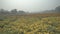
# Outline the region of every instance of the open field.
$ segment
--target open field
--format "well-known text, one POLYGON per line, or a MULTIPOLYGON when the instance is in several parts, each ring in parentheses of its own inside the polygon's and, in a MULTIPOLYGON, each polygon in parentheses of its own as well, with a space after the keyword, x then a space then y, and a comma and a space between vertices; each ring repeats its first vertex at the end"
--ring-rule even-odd
POLYGON ((8 15, 2 16, 4 15, 0 16, 0 34, 60 34, 60 14, 30 14, 28 15, 8 15))

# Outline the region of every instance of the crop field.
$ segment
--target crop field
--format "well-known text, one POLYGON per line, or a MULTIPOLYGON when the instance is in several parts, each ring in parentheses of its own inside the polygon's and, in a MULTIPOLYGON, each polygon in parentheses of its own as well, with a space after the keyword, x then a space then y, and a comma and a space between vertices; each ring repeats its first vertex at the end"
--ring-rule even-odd
POLYGON ((0 16, 0 34, 60 34, 60 16, 46 16, 45 17, 43 16, 38 15, 40 16, 30 16, 32 15, 28 16, 23 16, 25 15, 21 16, 15 15, 16 16, 9 15, 11 16, 7 15, 9 16, 0 16))

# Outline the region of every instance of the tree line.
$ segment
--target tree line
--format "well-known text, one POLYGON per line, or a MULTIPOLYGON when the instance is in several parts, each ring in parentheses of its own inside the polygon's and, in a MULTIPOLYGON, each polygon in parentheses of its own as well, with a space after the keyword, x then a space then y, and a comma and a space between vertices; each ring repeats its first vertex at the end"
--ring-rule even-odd
MULTIPOLYGON (((3 15, 7 15, 12 14, 10 15, 15 15, 20 14, 18 15, 24 14, 28 14, 28 13, 22 10, 17 11, 17 9, 13 9, 10 11, 2 9, 0 9, 0 15, 3 14, 3 15)), ((48 13, 52 12, 50 13, 60 13, 60 6, 59 6, 54 9, 56 10, 50 10, 42 12, 44 13, 48 13), (49 11, 50 11, 50 12, 49 12, 49 11)))
POLYGON ((0 15, 3 14, 8 15, 9 14, 13 15, 20 14, 24 14, 26 13, 22 10, 17 11, 17 9, 13 9, 10 11, 2 9, 0 9, 0 15))

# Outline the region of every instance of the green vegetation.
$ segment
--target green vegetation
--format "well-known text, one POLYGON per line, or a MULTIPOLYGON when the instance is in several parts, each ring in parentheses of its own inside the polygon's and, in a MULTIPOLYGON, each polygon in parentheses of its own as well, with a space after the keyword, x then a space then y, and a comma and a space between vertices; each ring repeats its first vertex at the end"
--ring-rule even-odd
POLYGON ((0 15, 0 34, 60 34, 60 16, 51 16, 47 17, 37 16, 33 17, 35 16, 3 16, 1 17, 0 15))

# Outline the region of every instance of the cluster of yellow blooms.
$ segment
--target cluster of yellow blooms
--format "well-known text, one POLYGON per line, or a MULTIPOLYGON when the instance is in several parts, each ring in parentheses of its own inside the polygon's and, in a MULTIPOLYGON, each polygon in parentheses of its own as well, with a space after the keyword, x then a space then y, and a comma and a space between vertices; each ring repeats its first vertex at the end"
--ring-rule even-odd
POLYGON ((15 17, 10 18, 12 17, 10 17, 4 20, 5 21, 0 21, 0 34, 60 34, 60 17, 43 17, 37 16, 39 17, 31 17, 25 16, 27 17, 22 16, 18 17, 17 18, 15 17))

